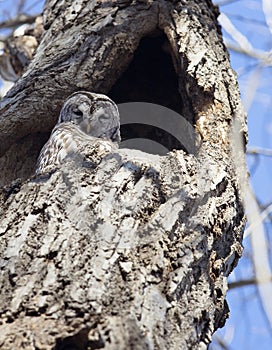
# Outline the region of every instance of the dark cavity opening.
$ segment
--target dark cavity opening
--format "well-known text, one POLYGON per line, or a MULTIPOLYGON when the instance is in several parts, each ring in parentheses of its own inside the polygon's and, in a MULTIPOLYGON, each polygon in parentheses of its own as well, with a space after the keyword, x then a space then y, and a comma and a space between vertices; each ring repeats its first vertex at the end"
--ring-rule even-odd
POLYGON ((190 122, 191 118, 186 118, 186 109, 188 105, 182 103, 182 98, 179 92, 179 86, 178 75, 174 68, 171 53, 171 46, 165 34, 159 30, 155 33, 142 39, 129 66, 112 88, 108 95, 119 105, 121 128, 121 137, 122 141, 120 147, 125 148, 138 149, 150 153, 163 155, 174 149, 181 149, 188 153, 196 153, 196 146, 194 128, 190 122))
POLYGON ((139 46, 135 53, 132 61, 127 69, 115 84, 108 95, 117 103, 134 102, 146 102, 153 103, 164 106, 173 110, 178 113, 182 113, 182 106, 181 97, 178 91, 178 79, 173 64, 171 56, 171 48, 165 33, 159 32, 148 37, 141 39, 139 46))

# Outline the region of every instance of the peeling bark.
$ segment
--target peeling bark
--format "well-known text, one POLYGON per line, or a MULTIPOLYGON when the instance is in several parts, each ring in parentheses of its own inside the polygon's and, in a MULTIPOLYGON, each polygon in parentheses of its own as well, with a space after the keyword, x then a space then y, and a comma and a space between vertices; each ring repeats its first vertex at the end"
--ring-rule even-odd
POLYGON ((244 215, 231 155, 230 135, 232 118, 237 115, 244 123, 238 88, 216 20, 216 12, 210 1, 171 2, 167 1, 77 1, 73 2, 48 0, 44 10, 44 35, 34 58, 21 78, 1 103, 1 161, 10 159, 2 180, 3 185, 17 177, 16 160, 32 143, 37 146, 21 171, 23 181, 14 182, 1 190, 1 268, 0 345, 2 349, 201 349, 207 346, 214 331, 223 325, 228 314, 226 301, 227 277, 237 263, 241 250, 244 215), (95 148, 82 149, 82 158, 69 158, 62 167, 47 176, 30 177, 36 155, 43 143, 37 136, 49 132, 53 127, 64 99, 72 92, 82 89, 115 95, 116 99, 125 100, 126 96, 118 96, 117 86, 121 86, 125 70, 133 63, 133 55, 143 37, 157 35, 158 30, 166 34, 178 82, 179 100, 176 105, 201 136, 202 143, 198 155, 186 154, 180 150, 174 150, 163 157, 148 154, 135 150, 121 149, 101 155, 95 148))

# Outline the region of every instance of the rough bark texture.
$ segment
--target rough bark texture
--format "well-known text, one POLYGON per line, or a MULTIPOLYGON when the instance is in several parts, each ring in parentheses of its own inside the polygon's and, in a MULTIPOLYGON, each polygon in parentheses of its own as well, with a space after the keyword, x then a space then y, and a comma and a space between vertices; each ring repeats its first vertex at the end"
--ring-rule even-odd
MULTIPOLYGON (((1 103, 1 162, 8 162, 2 175, 2 183, 6 184, 19 175, 24 179, 30 176, 36 155, 44 141, 39 137, 50 131, 55 122, 64 99, 71 93, 81 89, 112 94, 121 100, 127 96, 118 96, 118 86, 122 85, 122 74, 131 62, 142 37, 162 31, 167 36, 178 82, 179 102, 175 97, 173 103, 196 128, 202 139, 199 155, 186 154, 182 151, 174 151, 163 157, 148 155, 139 151, 121 150, 106 155, 95 148, 81 150, 85 159, 70 158, 61 168, 47 176, 14 182, 1 191, 1 304, 0 349, 202 349, 210 342, 211 334, 223 325, 228 313, 225 297, 227 287, 226 278, 235 265, 241 253, 241 241, 244 222, 244 213, 239 197, 230 144, 231 122, 234 115, 243 116, 237 85, 216 20, 216 13, 210 1, 64 1, 48 0, 45 5, 44 16, 45 33, 35 55, 26 72, 1 103), (21 151, 28 155, 23 168, 16 167, 16 157, 22 157, 21 151), (34 143, 36 148, 28 154, 34 143)), ((149 96, 148 100, 164 104, 168 103, 149 96)), ((133 90, 127 100, 133 100, 133 90)))

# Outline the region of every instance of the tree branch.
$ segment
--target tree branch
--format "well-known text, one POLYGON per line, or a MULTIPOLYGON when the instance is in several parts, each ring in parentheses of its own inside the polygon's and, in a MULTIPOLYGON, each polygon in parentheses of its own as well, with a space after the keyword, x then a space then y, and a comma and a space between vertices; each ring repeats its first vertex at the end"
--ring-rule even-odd
POLYGON ((30 24, 34 23, 39 14, 35 15, 31 15, 19 14, 19 15, 11 19, 4 21, 0 22, 0 29, 11 28, 15 28, 21 25, 26 24, 30 24))

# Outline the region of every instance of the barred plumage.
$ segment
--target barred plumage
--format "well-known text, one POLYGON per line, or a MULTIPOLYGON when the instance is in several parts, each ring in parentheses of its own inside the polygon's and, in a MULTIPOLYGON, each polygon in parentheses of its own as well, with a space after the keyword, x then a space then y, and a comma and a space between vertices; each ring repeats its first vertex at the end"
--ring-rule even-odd
POLYGON ((73 94, 66 100, 60 113, 57 125, 53 129, 49 139, 42 149, 39 156, 36 167, 36 174, 46 173, 59 166, 68 154, 79 154, 82 148, 82 144, 87 143, 94 142, 99 138, 112 141, 116 143, 120 142, 120 128, 119 113, 117 107, 113 101, 105 95, 82 91, 73 94))

